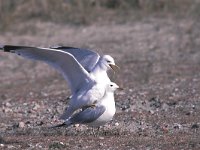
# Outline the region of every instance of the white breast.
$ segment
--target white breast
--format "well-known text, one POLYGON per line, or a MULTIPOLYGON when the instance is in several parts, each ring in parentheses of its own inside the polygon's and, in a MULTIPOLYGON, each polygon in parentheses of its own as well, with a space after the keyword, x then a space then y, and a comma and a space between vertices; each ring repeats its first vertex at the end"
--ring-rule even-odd
POLYGON ((114 96, 115 95, 111 94, 107 96, 101 101, 102 102, 98 105, 103 105, 106 109, 104 113, 96 120, 93 122, 88 124, 88 125, 93 126, 101 126, 105 124, 110 121, 113 117, 116 111, 115 105, 114 96))

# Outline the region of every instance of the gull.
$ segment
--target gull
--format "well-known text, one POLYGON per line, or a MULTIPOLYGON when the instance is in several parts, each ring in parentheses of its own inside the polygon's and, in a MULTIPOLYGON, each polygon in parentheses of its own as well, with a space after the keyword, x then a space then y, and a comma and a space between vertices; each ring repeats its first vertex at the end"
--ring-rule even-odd
POLYGON ((117 89, 121 89, 116 83, 112 82, 110 82, 110 83, 106 85, 105 93, 103 97, 99 100, 96 102, 94 102, 95 106, 90 106, 83 108, 82 109, 82 110, 74 114, 67 120, 63 123, 52 127, 52 128, 61 127, 68 127, 74 124, 85 124, 89 126, 95 127, 99 127, 106 124, 108 122, 112 119, 116 111, 114 97, 114 91, 117 89))
POLYGON ((93 51, 86 49, 70 47, 62 46, 53 46, 49 48, 61 50, 69 53, 73 55, 80 64, 92 75, 96 82, 101 82, 103 81, 109 83, 110 81, 110 80, 107 74, 107 70, 112 69, 113 71, 117 71, 119 68, 115 63, 114 59, 109 55, 105 55, 101 56, 97 53, 93 51))
POLYGON ((111 69, 116 70, 117 66, 115 64, 114 60, 111 56, 107 55, 100 56, 95 52, 88 50, 81 49, 77 48, 67 47, 48 48, 36 47, 21 46, 9 45, 2 45, 0 47, 3 51, 8 52, 14 53, 23 57, 30 59, 42 61, 48 64, 53 67, 61 73, 69 85, 72 94, 71 98, 69 102, 69 107, 67 107, 60 119, 67 120, 74 112, 74 111, 85 106, 90 106, 96 101, 102 98, 105 92, 105 88, 106 84, 110 82, 110 80, 107 74, 107 70, 111 69))

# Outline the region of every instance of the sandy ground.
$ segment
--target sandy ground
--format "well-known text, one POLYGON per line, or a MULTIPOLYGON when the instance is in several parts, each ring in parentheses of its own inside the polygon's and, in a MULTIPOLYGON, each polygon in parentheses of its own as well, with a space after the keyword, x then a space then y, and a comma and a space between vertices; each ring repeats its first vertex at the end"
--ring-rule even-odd
POLYGON ((99 130, 95 129, 95 136, 92 132, 92 128, 83 125, 53 130, 47 127, 58 123, 58 118, 67 104, 67 98, 70 94, 69 88, 61 75, 44 63, 27 60, 15 55, 1 52, 0 57, 0 146, 1 149, 116 149, 143 149, 147 150, 156 149, 186 149, 200 149, 200 83, 200 29, 199 31, 200 23, 191 19, 147 18, 142 20, 125 24, 115 24, 80 26, 56 25, 51 23, 31 22, 16 26, 9 31, 6 31, 0 35, 0 43, 5 44, 30 45, 33 46, 47 46, 60 44, 71 46, 93 49, 101 54, 109 54, 114 57, 121 70, 115 74, 110 74, 112 80, 126 89, 115 93, 117 111, 114 120, 99 130))

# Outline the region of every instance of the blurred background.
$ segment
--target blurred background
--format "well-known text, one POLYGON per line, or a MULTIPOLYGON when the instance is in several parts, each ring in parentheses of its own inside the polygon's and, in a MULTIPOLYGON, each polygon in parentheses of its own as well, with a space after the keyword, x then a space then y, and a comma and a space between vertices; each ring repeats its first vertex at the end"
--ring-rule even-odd
POLYGON ((51 141, 62 141, 67 148, 76 149, 86 147, 93 149, 111 149, 128 149, 132 148, 139 149, 199 149, 200 107, 200 96, 199 92, 200 86, 200 70, 200 0, 0 0, 0 45, 6 44, 49 47, 56 45, 61 45, 93 49, 101 54, 109 54, 114 57, 116 64, 121 68, 119 72, 111 75, 111 79, 126 90, 116 93, 116 105, 117 111, 114 119, 108 128, 103 128, 97 133, 104 138, 93 137, 90 128, 82 126, 76 128, 53 131, 41 128, 57 123, 56 119, 63 111, 67 103, 70 92, 60 74, 44 63, 35 61, 31 61, 12 54, 0 52, 0 136, 0 143, 4 144, 3 148, 10 145, 19 148, 49 148, 56 145, 51 141), (3 141, 9 141, 7 145, 3 141))
POLYGON ((199 18, 200 12, 200 0, 112 0, 81 0, 83 1, 75 0, 28 0, 30 1, 22 0, 15 1, 11 0, 0 0, 0 44, 10 44, 34 46, 41 46, 45 47, 57 45, 61 45, 79 47, 93 49, 101 54, 106 53, 111 54, 118 60, 123 61, 132 62, 139 65, 138 74, 142 74, 142 76, 133 74, 134 78, 138 84, 148 82, 151 77, 152 73, 158 73, 168 69, 169 65, 179 64, 183 63, 192 64, 192 63, 199 64, 200 62, 199 48, 200 44, 199 18), (146 65, 142 68, 140 65, 146 65))
POLYGON ((80 25, 86 25, 96 23, 126 23, 132 21, 136 19, 153 16, 172 16, 176 17, 180 16, 189 17, 198 17, 200 12, 199 11, 199 0, 154 0, 150 1, 146 0, 100 0, 102 1, 94 0, 85 0, 81 1, 77 0, 60 0, 56 1, 50 0, 45 0, 41 1, 37 0, 28 0, 30 1, 22 0, 15 1, 11 0, 0 0, 1 13, 0 17, 1 21, 1 31, 6 27, 10 27, 15 23, 30 21, 35 20, 33 21, 51 22, 63 24, 80 25))
POLYGON ((15 1, 11 0, 1 0, 0 3, 0 31, 3 32, 9 31, 16 32, 19 34, 37 33, 38 29, 34 23, 43 22, 49 22, 55 24, 77 26, 83 25, 100 24, 124 24, 140 20, 151 17, 157 17, 164 18, 173 17, 177 18, 177 19, 181 17, 198 18, 200 12, 199 7, 200 3, 199 0, 138 0, 100 0, 102 1, 94 0, 85 0, 81 1, 77 0, 45 0, 41 1, 37 0, 28 0, 30 1, 22 0, 15 1))

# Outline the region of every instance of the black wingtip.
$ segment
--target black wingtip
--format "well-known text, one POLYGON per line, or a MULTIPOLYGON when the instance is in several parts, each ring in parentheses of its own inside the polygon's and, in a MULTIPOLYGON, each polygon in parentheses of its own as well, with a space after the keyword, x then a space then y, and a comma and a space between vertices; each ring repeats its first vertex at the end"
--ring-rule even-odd
POLYGON ((5 45, 4 47, 3 45, 3 50, 6 52, 12 52, 12 50, 20 49, 22 47, 20 46, 15 46, 9 45, 5 45))
POLYGON ((54 49, 62 50, 67 49, 79 49, 75 47, 66 46, 62 46, 58 45, 56 46, 52 46, 49 48, 54 49))
POLYGON ((4 52, 14 52, 15 50, 27 48, 33 48, 28 46, 23 46, 9 45, 5 45, 1 46, 0 44, 0 49, 4 50, 4 52))

